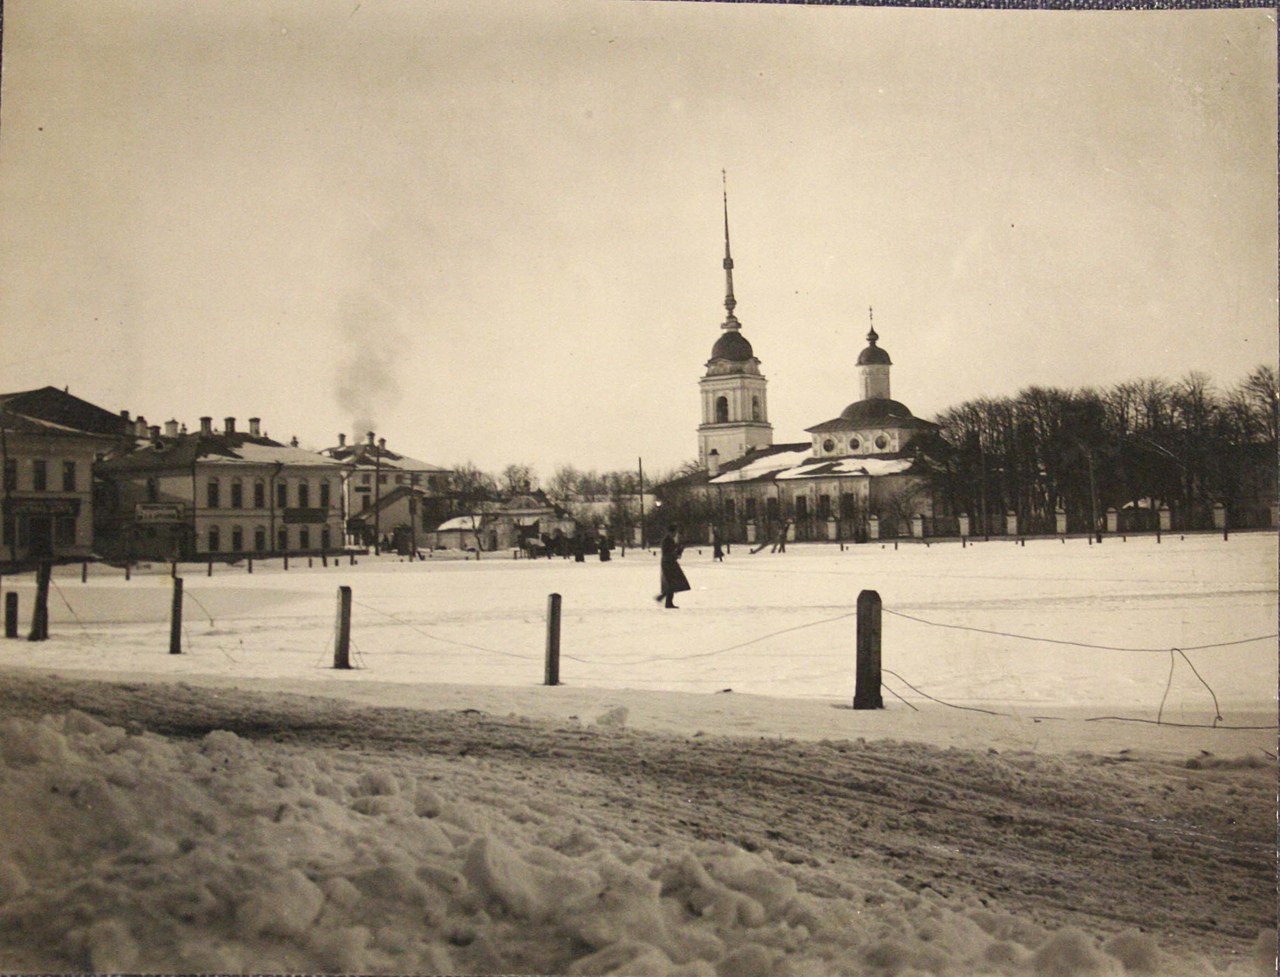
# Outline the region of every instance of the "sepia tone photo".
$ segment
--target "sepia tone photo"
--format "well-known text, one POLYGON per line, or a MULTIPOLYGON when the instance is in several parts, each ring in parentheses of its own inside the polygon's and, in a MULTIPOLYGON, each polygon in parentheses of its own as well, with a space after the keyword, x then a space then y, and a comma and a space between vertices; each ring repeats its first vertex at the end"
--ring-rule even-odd
POLYGON ((0 973, 666 974, 675 977, 946 975, 1257 977, 1276 973, 1277 495, 1277 29, 1275 8, 994 9, 676 0, 201 0, 8 0, 0 40, 0 603, 0 973))

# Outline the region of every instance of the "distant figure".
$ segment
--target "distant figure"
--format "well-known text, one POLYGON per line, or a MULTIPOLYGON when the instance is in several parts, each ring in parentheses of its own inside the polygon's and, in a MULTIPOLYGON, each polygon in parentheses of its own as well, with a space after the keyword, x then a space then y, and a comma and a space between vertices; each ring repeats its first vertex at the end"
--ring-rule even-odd
POLYGON ((713 528, 711 531, 712 535, 713 551, 713 561, 723 561, 724 553, 717 531, 713 528))
POLYGON ((609 562, 611 559, 611 551, 613 547, 613 541, 608 533, 602 533, 599 540, 599 558, 600 562, 609 562))
POLYGON ((586 544, 585 538, 580 532, 576 532, 571 541, 571 547, 575 562, 585 562, 586 544))
POLYGON ((678 530, 675 525, 670 525, 661 542, 661 560, 660 567, 661 593, 654 598, 667 608, 678 608, 673 602, 674 594, 692 589, 678 562, 684 549, 680 544, 678 530))
POLYGON ((775 541, 770 551, 772 553, 781 553, 786 551, 787 527, 785 523, 779 531, 775 541))

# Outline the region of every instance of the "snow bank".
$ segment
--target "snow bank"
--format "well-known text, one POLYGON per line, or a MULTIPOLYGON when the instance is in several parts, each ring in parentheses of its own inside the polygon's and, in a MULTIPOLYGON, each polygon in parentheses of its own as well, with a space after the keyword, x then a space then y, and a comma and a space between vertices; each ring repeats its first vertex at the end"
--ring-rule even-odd
POLYGON ((647 845, 577 815, 572 796, 541 793, 530 784, 493 778, 483 763, 429 756, 373 755, 251 743, 223 730, 188 741, 125 731, 75 711, 34 722, 9 718, 0 728, 0 971, 271 971, 728 975, 930 974, 1087 975, 1271 974, 1274 943, 1260 942, 1255 959, 1219 971, 1203 960, 1169 954, 1149 935, 1130 933, 1104 940, 1077 930, 1050 932, 976 899, 910 891, 847 866, 797 867, 726 844, 647 845))

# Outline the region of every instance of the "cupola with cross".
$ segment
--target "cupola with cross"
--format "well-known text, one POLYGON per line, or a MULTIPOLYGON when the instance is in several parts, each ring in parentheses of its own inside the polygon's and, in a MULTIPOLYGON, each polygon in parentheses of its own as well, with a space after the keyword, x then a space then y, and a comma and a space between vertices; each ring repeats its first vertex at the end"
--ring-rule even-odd
POLYGON ((699 464, 706 470, 743 456, 753 449, 771 446, 773 442, 772 427, 768 421, 765 377, 761 373, 751 343, 742 335, 740 322, 735 315, 736 301, 733 290, 733 263, 730 246, 726 188, 724 195, 724 220, 725 254, 723 263, 726 279, 726 318, 721 325, 723 332, 714 345, 703 376, 700 380, 702 421, 698 429, 699 464))

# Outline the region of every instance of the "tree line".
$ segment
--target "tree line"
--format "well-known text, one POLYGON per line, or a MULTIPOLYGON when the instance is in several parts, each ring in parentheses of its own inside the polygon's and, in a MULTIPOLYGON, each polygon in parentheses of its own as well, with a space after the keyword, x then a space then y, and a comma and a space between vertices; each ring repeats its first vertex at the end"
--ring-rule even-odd
POLYGON ((1032 386, 1011 397, 971 399, 938 415, 939 438, 925 448, 934 496, 953 512, 975 515, 979 533, 1009 512, 1016 512, 1027 531, 1052 531, 1056 509, 1065 509, 1071 526, 1098 528, 1108 509, 1126 510, 1132 528, 1154 528, 1159 508, 1168 506, 1177 525, 1189 528, 1211 524, 1213 505, 1222 501, 1240 524, 1265 523, 1260 512, 1275 498, 1279 393, 1276 369, 1264 364, 1226 392, 1216 390, 1206 375, 1194 371, 1177 381, 1142 379, 1097 390, 1032 386))

